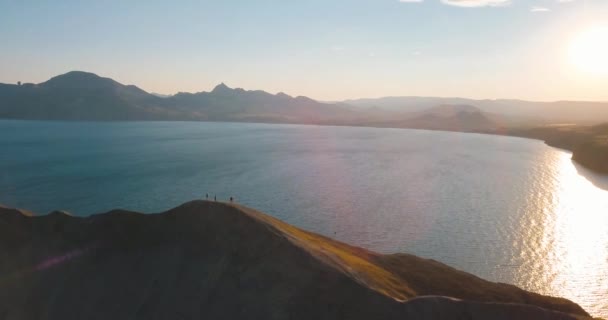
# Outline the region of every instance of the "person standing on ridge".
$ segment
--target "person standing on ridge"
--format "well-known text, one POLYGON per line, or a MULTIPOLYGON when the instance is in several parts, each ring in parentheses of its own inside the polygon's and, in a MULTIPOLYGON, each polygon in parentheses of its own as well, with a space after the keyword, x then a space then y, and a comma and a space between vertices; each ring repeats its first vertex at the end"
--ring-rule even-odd
POLYGON ((231 195, 230 200, 231 204, 233 201, 233 197, 231 195))
POLYGON ((205 194, 205 199, 208 200, 208 193, 205 194))
POLYGON ((215 194, 214 196, 214 201, 217 201, 215 194))

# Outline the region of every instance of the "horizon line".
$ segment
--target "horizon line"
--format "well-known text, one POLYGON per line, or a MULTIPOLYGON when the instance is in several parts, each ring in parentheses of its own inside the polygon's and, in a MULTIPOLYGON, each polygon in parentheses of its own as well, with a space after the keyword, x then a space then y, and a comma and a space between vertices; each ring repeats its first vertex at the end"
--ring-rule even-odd
POLYGON ((71 70, 66 72, 51 76, 46 80, 38 83, 30 82, 17 81, 13 83, 6 83, 0 82, 0 84, 7 85, 24 85, 29 84, 38 85, 48 81, 54 78, 72 73, 82 73, 91 74, 104 79, 109 79, 118 83, 124 86, 134 86, 144 91, 149 94, 154 95, 160 98, 167 98, 174 96, 181 93, 186 94, 191 94, 210 93, 217 87, 223 85, 230 89, 234 90, 241 89, 249 92, 258 91, 262 91, 274 95, 285 94, 293 98, 304 97, 314 100, 321 103, 348 103, 349 101, 366 100, 372 100, 396 98, 424 98, 447 99, 463 99, 477 101, 505 101, 512 100, 536 103, 550 103, 571 102, 594 103, 608 103, 608 100, 589 100, 567 99, 545 100, 518 98, 479 98, 460 96, 443 96, 439 95, 435 96, 425 95, 393 95, 366 97, 348 98, 337 100, 332 100, 318 99, 304 95, 296 95, 287 93, 283 91, 275 92, 274 93, 263 89, 246 89, 242 87, 232 87, 227 85, 223 80, 208 91, 203 90, 194 92, 180 91, 173 93, 165 93, 143 89, 141 86, 134 84, 126 84, 116 79, 100 75, 95 72, 80 70, 71 70), (167 96, 161 97, 159 95, 167 96))

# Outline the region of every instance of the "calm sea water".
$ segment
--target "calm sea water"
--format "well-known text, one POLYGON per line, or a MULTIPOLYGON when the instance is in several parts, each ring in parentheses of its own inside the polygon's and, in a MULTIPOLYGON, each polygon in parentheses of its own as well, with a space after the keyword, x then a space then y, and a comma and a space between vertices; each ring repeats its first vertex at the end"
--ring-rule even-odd
POLYGON ((595 175, 573 164, 568 153, 545 146, 543 142, 509 137, 413 130, 252 124, 167 122, 145 123, 115 123, 0 121, 0 203, 44 213, 61 208, 79 216, 120 208, 149 212, 158 212, 208 193, 224 200, 233 195, 240 203, 262 210, 290 223, 357 245, 382 252, 408 252, 435 259, 493 281, 511 283, 539 293, 562 296, 572 299, 594 315, 608 317, 608 190, 608 177, 595 175))

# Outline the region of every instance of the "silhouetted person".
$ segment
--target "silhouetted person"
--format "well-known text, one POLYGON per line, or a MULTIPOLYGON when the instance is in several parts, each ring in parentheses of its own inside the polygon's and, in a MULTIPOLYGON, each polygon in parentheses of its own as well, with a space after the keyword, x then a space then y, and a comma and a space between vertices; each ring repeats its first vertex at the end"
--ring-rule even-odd
POLYGON ((208 199, 208 193, 206 193, 205 198, 206 199, 208 199))
POLYGON ((233 202, 233 197, 230 197, 230 202, 233 202))
POLYGON ((214 201, 217 201, 215 194, 214 196, 214 201))

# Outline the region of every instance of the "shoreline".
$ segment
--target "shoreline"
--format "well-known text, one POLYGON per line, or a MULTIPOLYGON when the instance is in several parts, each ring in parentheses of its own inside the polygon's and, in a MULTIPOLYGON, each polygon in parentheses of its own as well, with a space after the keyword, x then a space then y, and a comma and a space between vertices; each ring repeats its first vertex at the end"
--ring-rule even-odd
MULTIPOLYGON (((595 173, 602 175, 608 175, 608 144, 597 148, 588 142, 593 141, 594 136, 588 137, 564 137, 563 133, 559 133, 559 127, 546 127, 504 128, 493 131, 477 131, 432 129, 390 126, 371 125, 347 123, 342 124, 338 123, 312 123, 290 122, 268 122, 246 121, 204 120, 114 120, 101 121, 97 120, 63 120, 23 119, 1 118, 0 121, 23 121, 38 122, 75 123, 143 123, 147 122, 156 123, 182 122, 195 123, 217 123, 283 125, 319 126, 388 129, 400 129, 463 133, 513 137, 542 141, 549 146, 571 152, 573 161, 587 169, 595 173), (578 140, 577 142, 567 141, 560 141, 563 140, 578 140)), ((587 128, 606 127, 606 125, 599 125, 595 126, 578 126, 574 128, 587 128)), ((572 135, 580 135, 581 132, 573 131, 572 135)))

